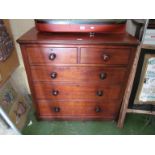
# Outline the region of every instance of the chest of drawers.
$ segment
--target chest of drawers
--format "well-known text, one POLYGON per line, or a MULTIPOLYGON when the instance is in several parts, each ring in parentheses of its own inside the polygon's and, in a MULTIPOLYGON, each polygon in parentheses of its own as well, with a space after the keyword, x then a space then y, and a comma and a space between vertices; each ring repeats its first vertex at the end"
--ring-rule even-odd
POLYGON ((20 44, 28 80, 32 95, 34 104, 36 108, 36 114, 39 119, 60 120, 112 120, 117 118, 120 109, 121 103, 130 71, 136 51, 136 49, 138 42, 135 38, 127 34, 96 34, 93 36, 89 36, 89 34, 71 33, 39 33, 33 28, 21 37, 18 41, 20 44))

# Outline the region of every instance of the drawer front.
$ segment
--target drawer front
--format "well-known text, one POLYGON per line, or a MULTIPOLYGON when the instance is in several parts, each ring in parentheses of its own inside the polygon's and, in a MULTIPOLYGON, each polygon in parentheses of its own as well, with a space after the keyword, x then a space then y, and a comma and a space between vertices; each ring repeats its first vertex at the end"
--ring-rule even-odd
POLYGON ((31 48, 27 48, 29 63, 32 64, 76 64, 77 62, 77 48, 51 48, 53 47, 49 48, 35 47, 29 47, 31 48))
POLYGON ((31 69, 32 77, 33 81, 45 81, 49 82, 54 81, 72 81, 95 82, 100 82, 108 84, 115 84, 123 82, 126 72, 126 68, 122 68, 116 67, 118 68, 106 67, 108 68, 102 67, 64 67, 46 66, 32 66, 31 69))
POLYGON ((130 53, 130 49, 125 48, 123 49, 124 48, 117 49, 119 48, 114 49, 116 48, 110 48, 112 49, 108 48, 107 49, 105 48, 81 48, 81 56, 80 63, 87 64, 121 64, 123 65, 128 64, 129 60, 130 53))
POLYGON ((35 93, 37 99, 75 99, 79 100, 80 99, 92 99, 96 100, 111 99, 119 99, 120 97, 121 89, 121 85, 111 85, 103 86, 100 84, 94 84, 89 85, 83 84, 58 84, 44 83, 40 83, 36 82, 34 85, 35 93))
POLYGON ((85 115, 96 116, 103 116, 107 115, 111 116, 115 116, 118 112, 120 104, 118 101, 113 102, 115 101, 101 102, 102 103, 97 102, 79 101, 81 102, 62 101, 64 102, 56 101, 46 101, 39 100, 41 101, 37 101, 37 103, 39 111, 39 115, 42 115, 46 116, 50 115, 55 116, 63 116, 67 115, 74 116, 80 115, 79 116, 85 115))

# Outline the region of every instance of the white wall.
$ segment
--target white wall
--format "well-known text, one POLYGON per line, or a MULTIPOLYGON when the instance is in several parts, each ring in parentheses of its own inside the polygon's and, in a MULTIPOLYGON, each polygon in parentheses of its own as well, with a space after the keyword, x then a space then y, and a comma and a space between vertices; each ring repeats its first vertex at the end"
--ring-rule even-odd
POLYGON ((17 83, 21 92, 23 93, 21 94, 27 94, 29 93, 30 95, 30 90, 28 84, 25 70, 22 57, 21 52, 19 45, 16 41, 18 38, 26 32, 33 27, 34 27, 34 20, 30 19, 10 19, 9 21, 11 29, 13 36, 13 37, 17 51, 18 56, 20 64, 20 67, 13 73, 12 77, 17 83))

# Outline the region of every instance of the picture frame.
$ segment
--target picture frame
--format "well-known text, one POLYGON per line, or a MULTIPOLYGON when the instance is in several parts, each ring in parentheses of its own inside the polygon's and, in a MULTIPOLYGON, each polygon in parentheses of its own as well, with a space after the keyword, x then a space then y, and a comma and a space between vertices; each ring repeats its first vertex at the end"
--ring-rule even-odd
POLYGON ((154 104, 155 106, 155 54, 145 54, 144 58, 144 62, 142 68, 141 77, 140 75, 140 80, 138 88, 135 99, 134 103, 137 104, 154 104))
POLYGON ((0 135, 4 134, 7 135, 20 135, 21 133, 20 132, 14 124, 10 119, 6 112, 3 110, 1 106, 0 107, 0 135))
POLYGON ((144 100, 140 99, 142 90, 144 88, 143 85, 145 80, 145 76, 147 71, 148 65, 148 60, 155 57, 155 49, 148 49, 142 48, 140 53, 140 57, 139 58, 136 72, 135 76, 131 93, 129 100, 128 108, 130 109, 141 110, 151 111, 155 111, 155 101, 144 100))
POLYGON ((9 120, 15 125, 18 130, 22 130, 22 129, 26 124, 28 118, 28 114, 30 109, 30 101, 21 94, 19 89, 15 82, 11 77, 0 89, 0 106, 4 112, 8 117, 9 120))

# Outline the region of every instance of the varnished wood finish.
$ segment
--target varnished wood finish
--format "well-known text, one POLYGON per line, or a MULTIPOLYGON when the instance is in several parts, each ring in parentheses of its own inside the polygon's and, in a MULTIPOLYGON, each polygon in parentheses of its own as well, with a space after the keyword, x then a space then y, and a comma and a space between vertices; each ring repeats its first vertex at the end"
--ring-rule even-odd
POLYGON ((101 117, 101 118, 105 116, 112 116, 114 117, 117 113, 119 109, 118 108, 117 103, 118 101, 97 102, 93 102, 83 101, 84 102, 78 101, 73 101, 75 102, 69 101, 53 101, 41 100, 43 101, 38 101, 39 111, 39 115, 48 116, 58 117, 69 116, 91 116, 92 118, 95 116, 101 117), (59 110, 57 111, 54 109, 59 108, 59 110))
POLYGON ((116 64, 114 65, 119 64, 128 64, 130 53, 130 49, 123 48, 125 49, 120 49, 117 47, 113 48, 109 49, 111 48, 81 48, 81 57, 80 61, 81 63, 92 64, 90 63, 95 64, 116 64))
POLYGON ((35 91, 37 100, 38 99, 62 99, 60 100, 67 99, 71 100, 74 99, 85 99, 89 100, 93 99, 95 100, 118 99, 120 98, 121 86, 122 85, 117 85, 105 86, 100 84, 82 84, 80 83, 76 84, 72 84, 52 83, 54 84, 43 82, 45 83, 35 83, 34 86, 35 91), (97 95, 98 91, 102 91, 102 95, 101 96, 97 95), (58 93, 57 95, 53 95, 53 91, 58 91, 58 93))
POLYGON ((97 34, 96 33, 94 37, 90 37, 89 33, 49 33, 42 33, 38 32, 35 28, 32 28, 31 30, 26 33, 17 40, 18 43, 23 44, 48 44, 67 45, 107 45, 114 46, 112 45, 131 46, 137 46, 139 42, 135 38, 130 35, 126 33, 120 34, 115 34, 111 33, 103 34, 101 33, 97 34))
POLYGON ((21 37, 18 41, 20 43, 25 66, 31 91, 36 109, 38 119, 61 120, 109 120, 116 119, 118 115, 126 86, 133 61, 138 41, 134 38, 127 34, 95 34, 95 36, 91 37, 87 34, 73 33, 38 33, 34 28, 21 37), (106 60, 104 63, 100 56, 106 60), (109 57, 102 55, 106 53, 109 57))
POLYGON ((73 64, 77 63, 77 48, 55 48, 51 47, 51 48, 33 47, 28 47, 30 48, 27 48, 28 57, 30 65, 31 64, 62 64, 60 63, 64 64, 69 63, 69 64, 73 64), (50 58, 50 55, 53 54, 55 54, 55 59, 54 57, 52 61, 50 58))
POLYGON ((83 82, 87 81, 91 83, 94 82, 98 82, 104 84, 120 84, 123 82, 127 71, 126 68, 122 67, 84 67, 62 66, 53 66, 47 65, 49 66, 31 66, 32 80, 35 81, 57 82, 83 82), (51 77, 52 73, 53 75, 55 72, 56 76, 55 77, 51 77), (104 74, 105 74, 105 78, 101 76, 104 74))

